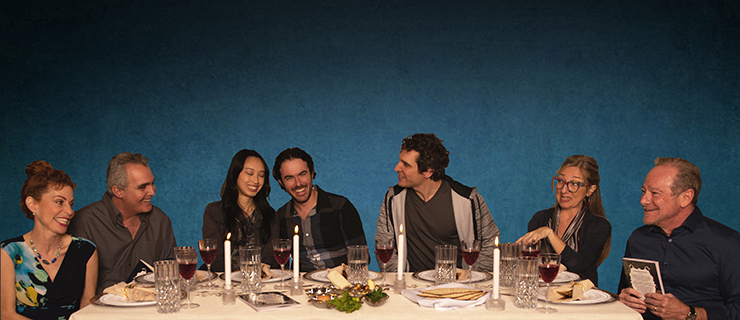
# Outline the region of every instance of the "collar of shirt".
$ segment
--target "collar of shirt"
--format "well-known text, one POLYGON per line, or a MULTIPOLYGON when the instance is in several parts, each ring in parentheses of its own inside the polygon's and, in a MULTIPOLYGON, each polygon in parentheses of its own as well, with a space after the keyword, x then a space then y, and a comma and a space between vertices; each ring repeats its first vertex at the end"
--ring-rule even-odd
MULTIPOLYGON (((703 219, 703 215, 697 205, 694 210, 684 221, 680 227, 676 228, 672 234, 673 237, 676 233, 676 231, 680 232, 685 229, 686 229, 693 233, 695 231, 699 224, 703 219)), ((654 232, 658 233, 665 234, 661 228, 655 225, 651 225, 649 232, 654 232)))
MULTIPOLYGON (((114 205, 110 196, 106 193, 103 197, 103 201, 105 205, 110 218, 113 224, 124 227, 122 214, 121 214, 119 209, 114 205)), ((147 223, 148 219, 150 212, 142 213, 137 215, 139 219, 142 223, 147 223)))
MULTIPOLYGON (((318 204, 317 207, 312 208, 309 212, 305 220, 309 220, 309 218, 315 216, 317 212, 317 210, 318 204)), ((294 218, 300 218, 300 216, 295 208, 295 206, 291 206, 291 216, 294 218)))

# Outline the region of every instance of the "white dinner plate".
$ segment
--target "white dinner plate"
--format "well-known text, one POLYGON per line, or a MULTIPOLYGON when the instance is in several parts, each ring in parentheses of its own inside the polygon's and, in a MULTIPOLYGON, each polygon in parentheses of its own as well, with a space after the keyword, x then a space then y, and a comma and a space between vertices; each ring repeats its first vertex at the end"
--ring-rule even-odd
POLYGON ((135 307, 152 306, 156 304, 156 301, 132 301, 125 297, 113 294, 102 294, 92 301, 94 304, 104 306, 129 307, 135 307))
MULTIPOLYGON (((320 270, 316 270, 305 273, 303 277, 308 280, 327 283, 332 282, 327 278, 328 273, 328 269, 322 269, 320 270)), ((368 271, 369 278, 374 281, 378 280, 383 278, 383 274, 373 271, 368 271)))
MULTIPOLYGON (((569 283, 571 281, 576 281, 580 279, 579 275, 575 273, 567 271, 562 271, 558 273, 558 274, 551 284, 569 283)), ((541 285, 546 283, 540 279, 539 281, 541 285)))
MULTIPOLYGON (((420 271, 413 273, 413 277, 422 280, 426 281, 435 282, 436 274, 436 270, 426 270, 424 271, 420 271)), ((491 280, 493 277, 491 273, 485 272, 475 271, 471 271, 471 282, 478 282, 482 281, 491 280)), ((467 283, 468 281, 466 278, 466 280, 456 281, 462 283, 467 283)))
MULTIPOLYGON (((279 269, 271 269, 271 272, 275 275, 269 279, 262 279, 261 283, 268 283, 281 281, 293 278, 292 277, 292 271, 282 271, 279 269)), ((242 275, 241 271, 234 271, 231 276, 232 282, 240 283, 242 279, 242 275)), ((221 279, 225 279, 225 275, 223 273, 219 276, 221 279)))
MULTIPOLYGON (((598 289, 590 289, 584 293, 585 300, 580 300, 564 302, 551 301, 549 302, 559 304, 582 305, 595 304, 614 301, 616 300, 608 293, 598 289)), ((541 287, 538 291, 538 299, 544 301, 546 300, 546 295, 547 287, 541 287)))
MULTIPOLYGON (((211 279, 215 279, 217 275, 211 271, 209 279, 208 275, 208 271, 204 270, 197 270, 195 275, 198 283, 206 282, 211 279)), ((146 274, 138 276, 133 280, 136 282, 142 284, 146 284, 155 285, 154 273, 146 273, 146 274)))

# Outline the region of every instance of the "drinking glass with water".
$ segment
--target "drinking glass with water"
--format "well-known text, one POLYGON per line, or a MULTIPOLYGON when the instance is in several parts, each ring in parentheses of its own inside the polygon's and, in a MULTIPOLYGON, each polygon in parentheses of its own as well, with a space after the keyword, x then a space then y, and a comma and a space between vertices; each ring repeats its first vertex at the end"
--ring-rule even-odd
POLYGON ((369 251, 367 245, 354 245, 348 247, 348 280, 352 285, 359 284, 367 284, 368 276, 369 251))
POLYGON ((437 245, 435 248, 435 266, 436 272, 435 283, 436 285, 454 282, 456 281, 456 274, 457 246, 453 245, 437 245))
POLYGON ((261 263, 261 248, 258 246, 239 247, 240 267, 242 273, 241 290, 245 293, 258 293, 260 290, 262 274, 261 263))

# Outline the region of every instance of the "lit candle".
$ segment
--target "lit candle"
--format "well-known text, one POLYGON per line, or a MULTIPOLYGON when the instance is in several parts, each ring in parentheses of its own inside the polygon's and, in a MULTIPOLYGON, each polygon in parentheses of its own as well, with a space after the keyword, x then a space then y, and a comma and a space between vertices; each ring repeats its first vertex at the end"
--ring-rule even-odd
POLYGON ((294 229, 293 244, 293 276, 294 282, 298 282, 299 280, 299 274, 300 270, 299 263, 299 234, 298 236, 299 228, 297 224, 294 229))
POLYGON ((224 289, 231 289, 231 246, 230 237, 231 233, 228 233, 226 239, 224 243, 224 268, 225 282, 224 289))
POLYGON ((493 299, 499 299, 499 291, 500 259, 499 238, 498 235, 495 239, 495 244, 493 262, 494 260, 493 271, 493 299))
POLYGON ((399 228, 399 234, 397 242, 398 252, 398 258, 397 279, 402 281, 403 277, 404 269, 405 237, 403 233, 403 224, 401 224, 399 228))

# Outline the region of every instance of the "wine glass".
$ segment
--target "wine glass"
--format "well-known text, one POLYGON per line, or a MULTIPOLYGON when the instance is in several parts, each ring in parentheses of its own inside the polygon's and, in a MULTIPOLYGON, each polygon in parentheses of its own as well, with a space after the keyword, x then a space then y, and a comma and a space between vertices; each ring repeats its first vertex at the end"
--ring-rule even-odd
MULTIPOLYGON (((289 239, 273 239, 272 242, 273 247, 273 251, 275 258, 280 265, 281 269, 281 277, 284 273, 284 266, 285 264, 291 256, 291 252, 290 248, 291 242, 289 239)), ((285 283, 285 277, 284 277, 280 284, 274 286, 277 289, 288 289, 290 286, 285 283)))
POLYGON ((469 267, 468 280, 468 285, 472 284, 473 267, 477 260, 479 256, 481 248, 481 240, 474 240, 471 242, 467 242, 463 240, 461 243, 462 255, 465 262, 469 267))
POLYGON ((540 243, 539 241, 527 244, 522 244, 521 247, 521 256, 528 259, 537 259, 540 252, 540 243))
MULTIPOLYGON (((194 275, 196 270, 197 264, 197 254, 194 247, 175 247, 175 256, 179 266, 179 272, 182 278, 186 280, 190 280, 194 275)), ((200 304, 191 303, 190 296, 190 286, 186 285, 187 289, 187 303, 180 306, 185 309, 197 308, 200 304)))
POLYGON ((538 256, 538 266, 541 278, 547 285, 546 298, 546 303, 544 307, 537 308, 536 310, 540 312, 547 313, 554 313, 558 310, 549 306, 549 300, 550 284, 556 277, 558 273, 561 259, 560 255, 555 253, 543 253, 538 256))
POLYGON ((215 261, 218 244, 218 241, 214 239, 202 239, 198 241, 199 250, 202 260, 207 264, 208 276, 209 280, 207 284, 202 287, 213 288, 214 286, 212 282, 211 271, 211 264, 215 261))
POLYGON ((383 267, 383 282, 381 285, 382 287, 386 286, 386 281, 387 263, 391 259, 394 249, 394 237, 384 237, 376 239, 376 254, 383 267))

